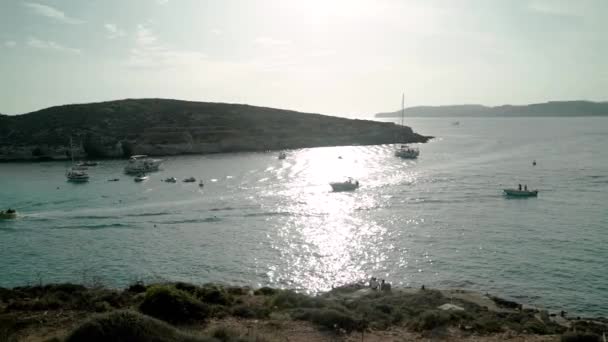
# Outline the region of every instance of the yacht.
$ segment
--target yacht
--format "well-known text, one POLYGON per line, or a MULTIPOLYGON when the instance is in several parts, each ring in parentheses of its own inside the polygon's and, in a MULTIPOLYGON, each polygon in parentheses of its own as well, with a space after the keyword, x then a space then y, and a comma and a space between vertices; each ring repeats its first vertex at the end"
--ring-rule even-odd
POLYGON ((66 171, 66 177, 69 182, 79 183, 88 182, 89 176, 86 171, 86 167, 81 165, 75 164, 74 159, 74 154, 72 138, 70 136, 70 154, 72 162, 72 167, 66 171))
MULTIPOLYGON (((395 151, 395 156, 406 159, 414 159, 418 157, 420 153, 419 149, 410 147, 407 145, 401 145, 399 149, 395 151)), ((404 95, 402 95, 402 105, 401 122, 401 126, 404 126, 404 95)))
POLYGON ((420 152, 417 148, 413 148, 407 145, 402 145, 399 149, 395 151, 395 156, 400 157, 406 159, 413 159, 417 158, 420 152))
POLYGON ((137 174, 158 171, 162 160, 158 159, 152 159, 145 155, 135 155, 131 156, 126 166, 125 167, 124 172, 128 174, 137 174))
POLYGON ((76 168, 72 168, 66 172, 66 176, 68 181, 77 183, 88 182, 89 178, 89 176, 86 171, 77 169, 76 168))

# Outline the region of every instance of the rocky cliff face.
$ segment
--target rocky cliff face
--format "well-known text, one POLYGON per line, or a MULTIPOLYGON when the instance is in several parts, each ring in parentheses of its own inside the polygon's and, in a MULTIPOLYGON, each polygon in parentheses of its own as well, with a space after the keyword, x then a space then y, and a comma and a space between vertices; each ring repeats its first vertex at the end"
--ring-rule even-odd
POLYGON ((253 106, 215 103, 207 103, 152 99, 128 100, 54 107, 23 115, 0 117, 0 160, 26 160, 61 159, 69 158, 69 141, 72 136, 76 154, 92 158, 107 157, 126 157, 133 154, 163 155, 196 154, 241 151, 258 151, 323 146, 426 142, 429 138, 415 133, 409 128, 381 122, 349 119, 253 106))

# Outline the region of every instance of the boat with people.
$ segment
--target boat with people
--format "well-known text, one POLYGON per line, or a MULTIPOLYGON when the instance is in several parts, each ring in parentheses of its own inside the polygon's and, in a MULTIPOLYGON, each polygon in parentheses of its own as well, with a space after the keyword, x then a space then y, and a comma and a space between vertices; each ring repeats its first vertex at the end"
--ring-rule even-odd
POLYGON ((0 211, 0 219, 13 219, 17 218, 17 214, 16 210, 10 208, 5 211, 0 211))
POLYGON ((503 189, 504 193, 506 196, 519 197, 537 197, 538 193, 538 190, 531 190, 523 189, 525 190, 517 189, 503 189))
POLYGON ((188 183, 192 182, 196 182, 196 179, 194 177, 190 177, 185 179, 182 181, 188 183))
MULTIPOLYGON (((419 149, 408 146, 409 145, 402 144, 395 152, 395 156, 405 159, 414 159, 418 157, 420 153, 419 149)), ((401 122, 401 126, 404 126, 404 94, 402 94, 402 105, 401 122)))
POLYGON ((177 182, 177 178, 173 177, 169 177, 165 179, 164 178, 164 182, 172 183, 176 183, 177 182))
POLYGON ((134 155, 130 157, 128 162, 123 171, 128 174, 133 174, 146 173, 151 172, 158 171, 161 163, 162 163, 162 159, 154 159, 150 158, 146 155, 134 155))
POLYGON ((278 156, 278 159, 281 160, 286 159, 286 155, 287 156, 285 152, 281 151, 278 156))
POLYGON ((348 179, 342 182, 331 182, 330 185, 331 186, 333 191, 335 192, 348 191, 352 191, 356 189, 360 186, 359 181, 354 180, 353 178, 349 177, 348 179))
POLYGON ((144 174, 140 174, 138 175, 134 178, 135 183, 136 182, 142 182, 150 178, 146 175, 144 174))

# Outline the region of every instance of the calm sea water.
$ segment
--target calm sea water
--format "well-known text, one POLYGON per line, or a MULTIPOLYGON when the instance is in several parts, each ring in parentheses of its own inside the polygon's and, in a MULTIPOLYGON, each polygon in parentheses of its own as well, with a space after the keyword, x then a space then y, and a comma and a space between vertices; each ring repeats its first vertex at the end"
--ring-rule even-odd
POLYGON ((317 148, 290 151, 286 160, 278 160, 276 153, 243 153, 165 158, 163 171, 152 174, 148 182, 136 183, 122 172, 125 160, 106 161, 90 169, 91 181, 87 184, 70 184, 65 181, 66 162, 0 164, 0 206, 17 208, 22 215, 18 220, 0 221, 0 286, 16 286, 40 281, 47 282, 100 280, 108 286, 122 286, 139 279, 283 286, 313 292, 374 275, 403 286, 461 287, 489 292, 546 308, 592 315, 608 315, 608 118, 499 118, 423 119, 411 118, 407 123, 420 133, 439 137, 428 144, 420 145, 421 155, 417 161, 405 161, 393 156, 394 145, 317 148), (537 199, 506 199, 500 191, 519 183, 541 190, 537 199), (353 193, 331 193, 328 183, 346 176, 356 177, 363 186, 353 193), (206 184, 202 190, 194 183, 165 183, 160 180, 169 176, 202 178, 206 184), (106 181, 119 176, 120 182, 106 181))

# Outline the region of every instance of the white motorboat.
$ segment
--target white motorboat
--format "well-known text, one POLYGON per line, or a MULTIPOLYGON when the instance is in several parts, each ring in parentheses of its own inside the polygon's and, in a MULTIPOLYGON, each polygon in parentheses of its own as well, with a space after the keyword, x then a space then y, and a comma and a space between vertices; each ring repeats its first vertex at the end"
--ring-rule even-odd
POLYGON ((158 171, 162 160, 160 159, 152 159, 145 155, 135 155, 131 156, 126 166, 125 167, 124 172, 128 174, 133 174, 146 173, 151 172, 158 171))
POLYGON ((334 192, 347 191, 352 191, 358 188, 359 186, 359 182, 351 178, 349 178, 345 181, 341 182, 333 182, 329 184, 332 188, 334 192))
POLYGON ((168 177, 170 178, 166 178, 164 181, 164 182, 175 183, 177 182, 177 178, 173 177, 168 177))
POLYGON ((148 176, 144 174, 141 174, 137 176, 134 179, 135 182, 142 182, 150 178, 148 176))
POLYGON ((395 151, 395 156, 406 159, 413 159, 417 158, 420 152, 417 148, 413 148, 407 145, 401 145, 399 149, 395 151))
MULTIPOLYGON (((406 145, 401 145, 400 148, 395 151, 395 156, 406 159, 414 159, 418 157, 420 153, 420 152, 417 148, 413 148, 406 145)), ((401 126, 404 126, 404 95, 402 95, 402 109, 401 122, 401 126)))

